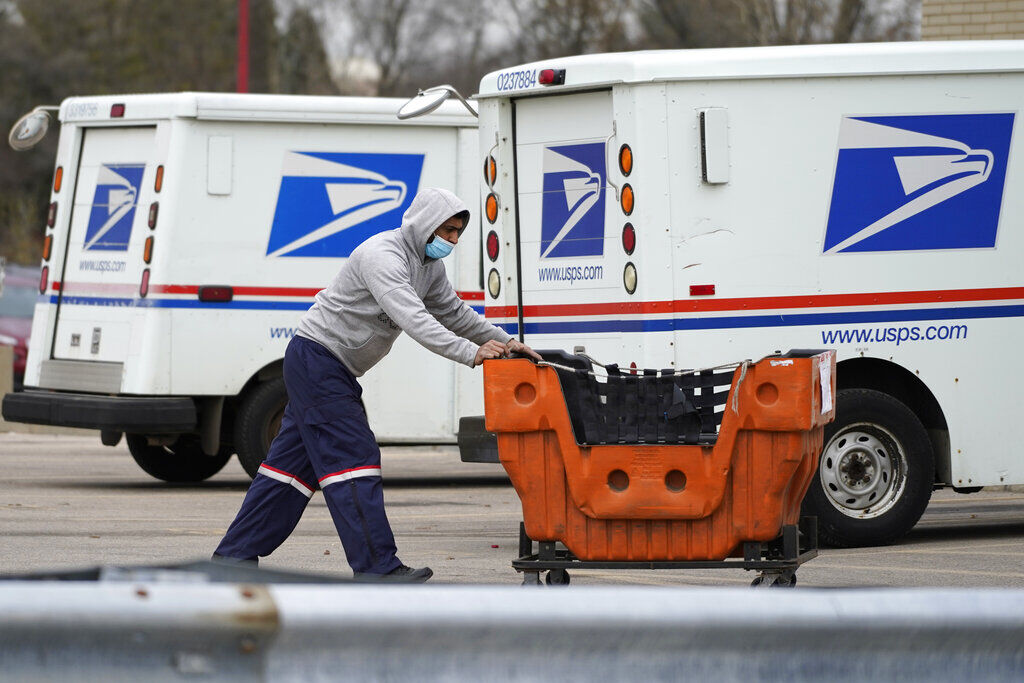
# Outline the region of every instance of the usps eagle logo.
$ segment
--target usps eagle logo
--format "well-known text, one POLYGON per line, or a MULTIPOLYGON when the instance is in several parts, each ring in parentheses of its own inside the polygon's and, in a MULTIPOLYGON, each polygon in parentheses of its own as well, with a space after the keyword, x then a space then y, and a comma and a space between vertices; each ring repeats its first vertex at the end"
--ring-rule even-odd
POLYGON ((541 231, 541 258, 599 256, 603 254, 604 238, 606 169, 605 154, 606 146, 604 142, 546 147, 543 152, 543 189, 541 231))
POLYGON ((139 195, 139 190, 145 168, 145 164, 101 164, 97 170, 96 186, 85 235, 84 250, 109 251, 127 251, 139 195))
POLYGON ((846 117, 841 120, 837 163, 823 249, 824 253, 979 248, 990 248, 995 245, 1014 118, 1013 113, 846 117))
POLYGON ((403 215, 418 190, 424 158, 424 154, 396 154, 313 152, 287 152, 284 159, 280 188, 266 251, 267 257, 347 257, 361 243, 374 234, 399 227, 403 215))

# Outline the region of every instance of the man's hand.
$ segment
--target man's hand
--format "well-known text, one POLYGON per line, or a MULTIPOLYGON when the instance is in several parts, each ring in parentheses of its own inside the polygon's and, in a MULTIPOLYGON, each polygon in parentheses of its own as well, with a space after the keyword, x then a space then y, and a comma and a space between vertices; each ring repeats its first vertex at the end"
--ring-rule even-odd
POLYGON ((541 361, 544 359, 528 346, 512 338, 506 345, 507 352, 510 354, 515 353, 526 355, 537 361, 541 361))
POLYGON ((480 365, 486 359, 491 359, 504 357, 508 352, 506 346, 495 340, 489 340, 479 347, 474 362, 474 367, 480 365))

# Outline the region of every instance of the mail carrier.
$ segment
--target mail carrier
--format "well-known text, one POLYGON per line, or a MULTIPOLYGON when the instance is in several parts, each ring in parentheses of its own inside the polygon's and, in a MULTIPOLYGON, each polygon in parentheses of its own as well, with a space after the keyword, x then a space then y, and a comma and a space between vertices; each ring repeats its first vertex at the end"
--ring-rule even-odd
MULTIPOLYGON (((279 424, 286 396, 281 372, 284 350, 302 314, 355 247, 371 234, 395 228, 420 187, 439 186, 471 199, 477 192, 479 165, 475 117, 458 103, 448 103, 429 116, 405 123, 394 118, 401 101, 389 99, 184 93, 67 99, 60 107, 61 130, 24 391, 6 396, 2 412, 7 420, 100 429, 105 443, 116 444, 124 433, 132 454, 145 471, 163 480, 194 481, 213 475, 235 451, 249 474, 255 473, 279 424)), ((480 373, 437 360, 409 338, 399 338, 395 352, 367 375, 364 397, 372 428, 382 442, 453 442, 462 405, 482 413, 480 373)), ((454 256, 444 262, 458 292, 474 306, 482 306, 478 215, 474 217, 454 256)))
POLYGON ((584 348, 596 359, 644 368, 701 367, 765 354, 765 349, 836 348, 839 360, 837 418, 827 430, 820 468, 803 506, 818 517, 823 540, 848 545, 888 542, 904 534, 917 522, 937 485, 968 493, 984 486, 1024 483, 1024 461, 1012 434, 1020 417, 1018 340, 1024 336, 1024 153, 1017 121, 1024 84, 1024 41, 1006 42, 879 44, 643 52, 570 57, 512 67, 485 76, 478 95, 485 218, 486 315, 536 348, 584 348))

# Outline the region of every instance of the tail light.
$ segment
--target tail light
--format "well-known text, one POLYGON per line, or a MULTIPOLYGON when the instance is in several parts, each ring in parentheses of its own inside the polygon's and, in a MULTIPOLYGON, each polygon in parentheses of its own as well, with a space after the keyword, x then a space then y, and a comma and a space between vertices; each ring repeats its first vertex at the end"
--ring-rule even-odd
POLYGON ((538 75, 537 82, 541 85, 561 85, 565 83, 565 69, 542 69, 538 75))
POLYGON ((630 255, 634 252, 636 244, 636 235, 634 227, 631 223, 627 222, 624 227, 622 233, 622 245, 624 250, 627 255, 630 255))
POLYGON ((631 261, 625 265, 623 276, 623 284, 628 294, 632 294, 636 291, 638 278, 635 266, 631 261))
POLYGON ((49 271, 48 266, 44 265, 41 270, 41 274, 39 286, 39 290, 40 294, 45 294, 47 290, 48 279, 49 271))
POLYGON ((689 292, 691 296, 698 296, 715 295, 715 284, 706 284, 704 285, 690 285, 689 292))
POLYGON ((489 259, 493 262, 497 259, 499 251, 499 240, 497 235, 493 230, 488 233, 486 240, 486 252, 489 259))
POLYGON ((621 207, 624 214, 628 216, 633 212, 635 199, 633 190, 630 184, 626 183, 622 188, 621 193, 621 207))
POLYGON ((484 175, 485 181, 488 187, 492 187, 496 181, 496 162, 493 156, 488 155, 484 162, 484 175))
POLYGON ((153 202, 149 208, 148 221, 148 227, 151 229, 155 229, 157 222, 159 207, 159 202, 153 202))
POLYGON ((208 286, 200 286, 198 290, 198 297, 201 302, 230 302, 233 298, 233 288, 230 286, 208 286))
POLYGON ((496 222, 498 211, 498 206, 497 197, 493 192, 487 196, 485 203, 485 208, 487 220, 492 224, 496 222))
POLYGON ((620 147, 618 159, 620 172, 621 172, 623 176, 629 176, 632 170, 633 164, 633 158, 630 146, 628 144, 624 144, 620 147))
POLYGON ((500 275, 496 269, 491 269, 488 275, 488 290, 492 298, 497 298, 500 292, 501 284, 500 275))
POLYGON ((55 226, 58 205, 56 201, 50 203, 47 214, 46 225, 51 228, 55 226))
POLYGON ((113 118, 120 118, 124 117, 125 113, 125 105, 122 103, 118 104, 114 104, 111 106, 110 117, 113 118))
POLYGON ((150 271, 147 267, 143 272, 142 275, 139 292, 140 296, 144 298, 148 295, 148 291, 150 278, 150 271))

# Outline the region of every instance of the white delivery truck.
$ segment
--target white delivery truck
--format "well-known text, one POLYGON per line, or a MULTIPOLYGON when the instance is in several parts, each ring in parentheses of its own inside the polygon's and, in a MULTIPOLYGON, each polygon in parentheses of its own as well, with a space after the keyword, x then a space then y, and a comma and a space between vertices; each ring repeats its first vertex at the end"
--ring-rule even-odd
MULTIPOLYGON (((151 475, 169 481, 197 481, 216 473, 235 451, 248 474, 254 475, 278 427, 286 398, 282 376, 282 357, 299 319, 354 247, 376 232, 396 228, 419 188, 444 187, 468 199, 476 195, 480 170, 475 116, 459 103, 447 103, 430 116, 407 122, 396 121, 397 99, 180 93, 72 98, 60 106, 61 132, 23 393, 6 395, 2 411, 6 420, 99 429, 105 444, 115 445, 124 433, 134 459, 151 475)), ((381 442, 452 442, 462 412, 482 413, 481 379, 471 369, 435 360, 425 349, 403 336, 387 359, 364 377, 364 398, 372 428, 381 442)), ((457 292, 483 312, 479 214, 474 216, 453 257, 444 261, 457 292)), ((38 132, 38 120, 12 130, 12 145, 38 132)))
POLYGON ((792 348, 838 349, 838 418, 828 429, 818 477, 804 503, 817 516, 824 541, 853 545, 891 542, 915 525, 937 485, 968 493, 983 486, 1024 483, 1024 462, 1010 437, 1020 410, 1012 390, 1021 376, 1012 340, 1024 334, 1024 205, 1024 150, 1014 130, 1024 84, 1024 41, 1002 42, 878 44, 642 52, 569 57, 503 69, 482 79, 479 96, 481 156, 493 169, 480 195, 489 212, 485 226, 486 315, 537 349, 583 347, 597 359, 645 368, 704 367, 792 348))

